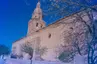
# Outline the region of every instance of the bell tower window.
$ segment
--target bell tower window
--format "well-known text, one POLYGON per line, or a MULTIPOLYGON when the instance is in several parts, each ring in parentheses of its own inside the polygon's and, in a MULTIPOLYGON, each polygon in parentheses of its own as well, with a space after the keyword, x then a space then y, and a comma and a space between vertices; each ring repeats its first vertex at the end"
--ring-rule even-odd
POLYGON ((35 18, 37 17, 36 15, 35 18))
POLYGON ((38 23, 36 23, 36 27, 38 27, 38 23))
POLYGON ((41 25, 41 29, 43 27, 42 23, 41 25))
POLYGON ((48 38, 51 38, 51 34, 49 32, 48 38))

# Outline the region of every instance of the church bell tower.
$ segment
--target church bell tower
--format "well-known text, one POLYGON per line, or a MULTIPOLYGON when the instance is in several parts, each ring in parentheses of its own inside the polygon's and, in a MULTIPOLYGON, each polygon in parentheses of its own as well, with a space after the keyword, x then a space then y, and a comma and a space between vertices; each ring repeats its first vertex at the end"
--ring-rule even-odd
POLYGON ((38 1, 36 8, 33 13, 32 16, 32 17, 29 22, 28 25, 28 34, 26 35, 31 35, 35 32, 45 27, 45 23, 42 19, 42 11, 40 5, 40 1, 38 1))

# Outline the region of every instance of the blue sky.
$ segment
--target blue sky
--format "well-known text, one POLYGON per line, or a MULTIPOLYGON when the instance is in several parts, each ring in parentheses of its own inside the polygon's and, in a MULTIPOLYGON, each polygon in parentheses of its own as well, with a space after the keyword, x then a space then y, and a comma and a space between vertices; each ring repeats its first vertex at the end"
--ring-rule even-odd
MULTIPOLYGON (((27 32, 28 22, 30 19, 32 15, 32 13, 36 6, 37 2, 37 0, 0 0, 0 44, 2 44, 6 45, 11 48, 12 42, 16 41, 16 40, 20 39, 20 38, 25 36, 27 32)), ((94 3, 97 2, 97 0, 93 0, 94 3)), ((48 20, 48 16, 47 18, 44 19, 47 20, 48 20)))
POLYGON ((33 11, 36 5, 37 1, 37 0, 28 1, 28 4, 30 1, 30 5, 29 5, 23 0, 0 0, 0 44, 4 44, 8 46, 9 47, 11 47, 12 44, 11 43, 26 35, 28 22, 29 21, 33 11))

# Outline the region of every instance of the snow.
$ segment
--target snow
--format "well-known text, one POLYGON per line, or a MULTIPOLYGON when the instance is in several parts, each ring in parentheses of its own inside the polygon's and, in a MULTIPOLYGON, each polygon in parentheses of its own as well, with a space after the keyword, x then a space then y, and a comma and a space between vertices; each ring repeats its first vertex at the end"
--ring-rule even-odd
POLYGON ((30 64, 30 60, 26 60, 18 59, 7 59, 5 64, 30 64))
MULTIPOLYGON (((30 60, 25 60, 13 59, 9 59, 11 60, 7 60, 6 63, 7 64, 30 64, 30 60)), ((60 62, 55 62, 45 61, 32 61, 32 64, 64 64, 60 62)), ((65 64, 69 64, 71 63, 67 63, 65 64)))
POLYGON ((74 58, 74 64, 85 64, 85 57, 84 56, 76 55, 74 58))
MULTIPOLYGON (((32 64, 86 64, 85 61, 85 56, 76 55, 74 58, 74 61, 70 63, 64 63, 56 61, 57 62, 47 61, 32 61, 32 64)), ((18 59, 8 59, 4 60, 0 59, 0 64, 30 64, 31 61, 30 60, 18 59)))
MULTIPOLYGON (((26 60, 16 59, 7 59, 5 63, 3 59, 2 61, 0 58, 0 64, 30 64, 30 60, 26 60)), ((65 63, 57 62, 45 61, 32 61, 32 64, 72 64, 70 63, 65 63)))
POLYGON ((0 64, 4 64, 4 60, 0 59, 0 64))

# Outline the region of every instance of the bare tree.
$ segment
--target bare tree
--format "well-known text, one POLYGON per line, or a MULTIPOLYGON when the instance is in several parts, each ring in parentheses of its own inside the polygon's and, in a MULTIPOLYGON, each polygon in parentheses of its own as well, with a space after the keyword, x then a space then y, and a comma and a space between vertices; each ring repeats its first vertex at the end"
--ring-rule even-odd
POLYGON ((47 7, 43 6, 43 9, 44 13, 47 15, 52 15, 53 14, 57 16, 64 16, 65 14, 65 16, 73 13, 74 12, 78 11, 79 9, 80 11, 88 8, 91 8, 95 5, 87 5, 89 4, 93 1, 87 0, 49 0, 45 1, 46 2, 42 1, 43 2, 45 2, 41 4, 45 5, 46 3, 47 7), (44 12, 49 12, 47 13, 44 12))
MULTIPOLYGON (((76 54, 83 55, 87 54, 87 43, 85 42, 85 39, 83 40, 83 35, 85 35, 85 33, 83 32, 83 29, 82 32, 75 32, 74 34, 73 31, 71 31, 72 33, 69 33, 68 36, 64 37, 65 38, 65 41, 64 44, 67 44, 67 45, 61 45, 63 51, 60 55, 59 57, 61 60, 63 59, 63 60, 65 60, 65 63, 66 61, 70 61, 73 60, 73 58, 76 54), (65 55, 67 55, 66 57, 65 55), (62 59, 61 59, 62 56, 62 59), (82 39, 82 40, 81 39, 82 39), (81 42, 82 41, 82 42, 81 42)), ((76 30, 76 29, 75 29, 76 30)))
MULTIPOLYGON (((69 33, 68 36, 64 37, 63 36, 64 40, 68 40, 67 41, 63 42, 66 43, 67 43, 70 45, 64 46, 63 47, 63 48, 68 50, 67 47, 70 48, 72 48, 71 52, 72 51, 74 51, 75 54, 76 52, 81 55, 89 54, 88 55, 90 56, 91 55, 91 57, 93 56, 94 58, 94 54, 97 55, 93 52, 92 49, 93 51, 92 47, 93 47, 97 46, 95 45, 97 44, 93 45, 93 41, 90 45, 90 43, 92 40, 92 38, 96 37, 94 36, 96 34, 94 32, 97 32, 97 31, 94 30, 95 26, 93 25, 95 24, 92 15, 91 17, 92 13, 91 15, 90 11, 84 11, 87 13, 90 20, 90 22, 91 22, 93 23, 89 24, 82 18, 81 14, 77 13, 76 16, 77 19, 75 20, 81 23, 81 25, 84 25, 86 27, 83 27, 83 29, 85 29, 85 31, 83 30, 81 30, 82 28, 80 29, 78 27, 82 27, 81 26, 77 26, 78 29, 79 29, 79 30, 78 30, 75 28, 71 27, 70 29, 72 30, 71 33, 67 32, 67 33, 65 31, 63 35, 67 35, 66 34, 69 33), (82 39, 82 44, 80 40, 84 37, 81 36, 84 35, 85 39, 83 41, 82 39), (70 42, 71 40, 72 44, 68 43, 68 42, 69 41, 70 42), (89 40, 88 36, 89 37, 91 37, 91 39, 89 40), (76 29, 78 31, 79 31, 80 32, 76 32, 76 29), (91 52, 92 51, 92 52, 92 55, 90 53, 91 53, 91 52), (91 47, 88 46, 93 46, 91 47), (90 50, 88 49, 91 49, 91 51, 90 50), (94 33, 94 35, 92 34, 94 33), (89 41, 87 41, 88 39, 89 41)), ((88 56, 88 60, 89 59, 91 59, 89 60, 87 61, 91 62, 90 61, 92 59, 93 61, 97 61, 95 60, 91 58, 90 58, 88 56)), ((94 50, 96 53, 96 49, 94 49, 94 50)))
POLYGON ((96 34, 97 34, 95 23, 94 21, 93 26, 93 31, 91 35, 92 35, 92 39, 90 43, 88 45, 88 64, 96 64, 97 62, 97 38, 96 34))
POLYGON ((4 55, 6 55, 10 54, 10 51, 8 47, 4 45, 0 45, 0 57, 1 55, 3 59, 4 57, 4 55))
POLYGON ((95 28, 97 27, 96 25, 95 27, 95 21, 93 15, 93 11, 96 11, 97 13, 97 10, 95 8, 91 8, 88 10, 86 10, 86 12, 88 15, 91 22, 91 25, 89 25, 83 20, 81 16, 77 14, 77 16, 81 21, 82 22, 87 26, 88 30, 89 34, 90 32, 91 39, 90 40, 92 41, 87 41, 87 43, 88 49, 87 47, 88 51, 88 64, 96 64, 97 62, 97 35, 96 37, 97 32, 95 28))
POLYGON ((31 43, 26 43, 20 46, 22 47, 21 51, 29 54, 31 57, 30 56, 31 64, 32 64, 33 53, 33 49, 31 45, 29 44, 31 43))
POLYGON ((39 49, 40 56, 44 55, 47 51, 47 47, 43 47, 39 49))

